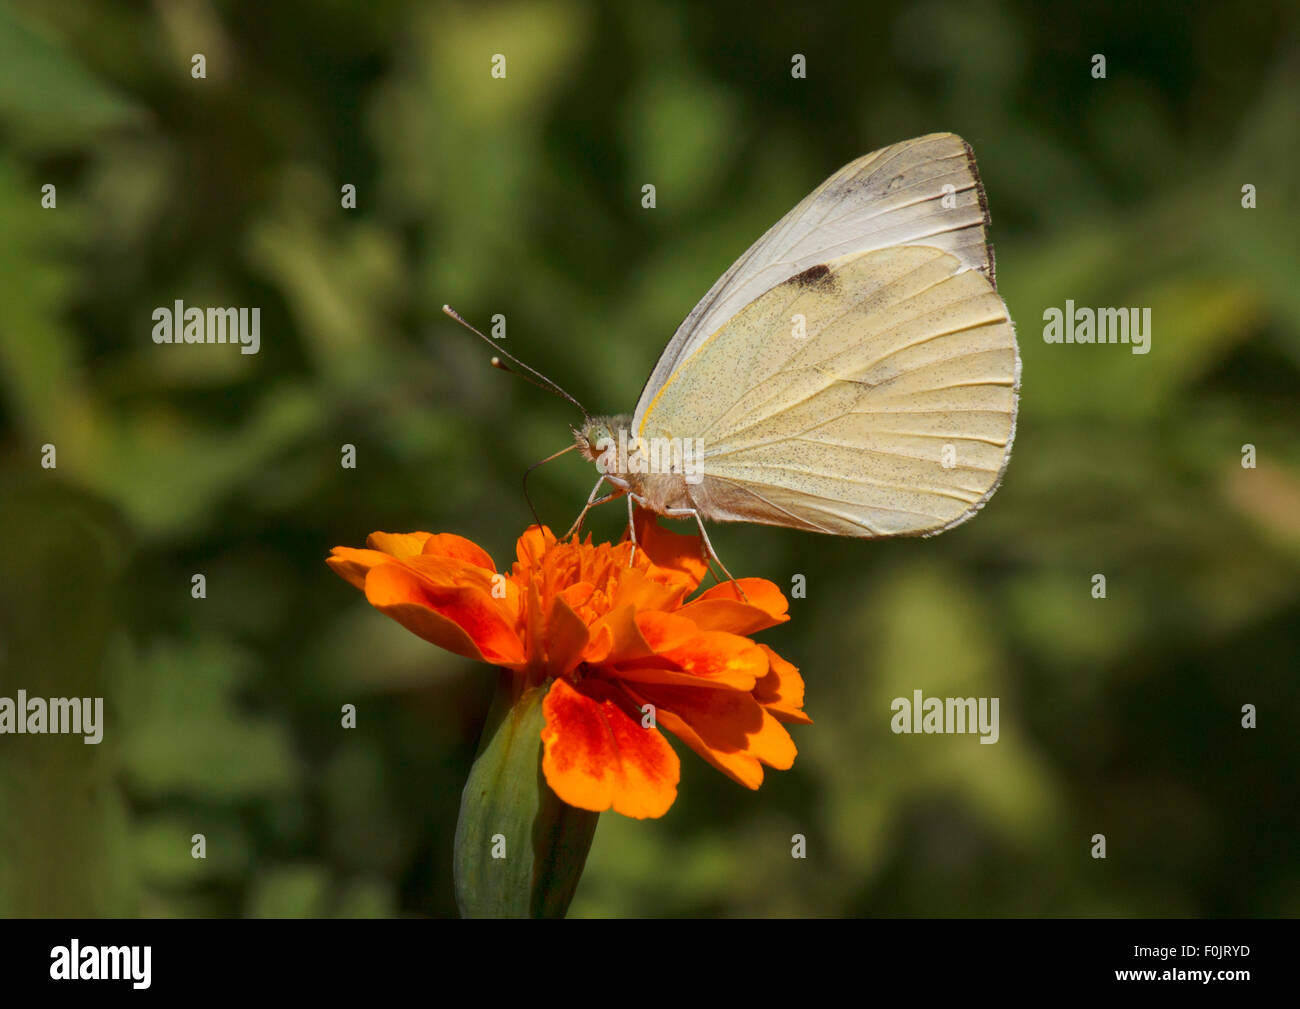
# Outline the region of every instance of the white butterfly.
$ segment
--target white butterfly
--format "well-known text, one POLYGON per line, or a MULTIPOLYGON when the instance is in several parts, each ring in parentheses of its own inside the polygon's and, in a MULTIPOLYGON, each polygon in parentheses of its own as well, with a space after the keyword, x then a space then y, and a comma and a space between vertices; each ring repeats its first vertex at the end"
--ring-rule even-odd
POLYGON ((692 310, 663 351, 631 416, 590 417, 576 434, 576 447, 602 471, 573 532, 591 507, 620 496, 668 518, 695 518, 710 555, 717 560, 703 521, 760 523, 856 537, 938 534, 972 517, 992 496, 1005 470, 1015 429, 1020 362, 1011 320, 995 286, 985 195, 969 145, 953 134, 933 134, 893 145, 851 162, 817 188, 746 251, 692 310), (614 491, 599 497, 606 481, 614 491))

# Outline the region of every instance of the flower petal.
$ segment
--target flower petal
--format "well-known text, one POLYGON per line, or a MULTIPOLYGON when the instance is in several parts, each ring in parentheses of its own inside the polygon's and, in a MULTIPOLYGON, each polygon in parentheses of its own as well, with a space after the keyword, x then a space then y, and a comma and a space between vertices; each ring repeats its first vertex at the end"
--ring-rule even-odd
POLYGON ((637 612, 634 618, 642 638, 653 652, 657 653, 682 647, 700 634, 695 624, 674 614, 654 611, 637 612))
MULTIPOLYGON (((373 567, 365 579, 365 592, 370 603, 414 633, 439 646, 461 655, 498 665, 515 666, 525 662, 525 651, 511 620, 507 618, 502 606, 491 595, 491 581, 488 572, 466 567, 465 573, 478 571, 481 577, 476 584, 473 578, 451 584, 424 577, 408 564, 392 562, 373 567)), ((421 559, 426 563, 438 561, 434 558, 421 559)))
POLYGON ((754 698, 780 721, 812 725, 812 719, 802 711, 804 700, 804 682, 796 667, 767 646, 758 644, 769 660, 769 673, 758 681, 753 691, 754 698))
POLYGON ((672 579, 679 579, 687 583, 692 591, 703 580, 708 570, 702 539, 694 535, 675 533, 661 526, 655 513, 637 507, 634 517, 637 543, 653 564, 652 573, 672 579))
POLYGON ((623 572, 617 584, 611 606, 632 604, 639 610, 675 610, 684 598, 695 587, 679 576, 674 583, 655 579, 651 572, 633 568, 623 572))
POLYGON ((587 582, 576 582, 561 590, 559 594, 571 608, 577 609, 586 605, 595 592, 595 586, 587 582))
POLYGON ((391 533, 376 531, 367 536, 367 547, 399 559, 418 555, 422 553, 426 543, 434 535, 427 532, 391 533))
POLYGON ((456 559, 495 572, 496 568, 490 556, 470 540, 451 534, 432 534, 425 532, 398 534, 375 531, 367 537, 368 550, 335 546, 326 562, 335 572, 359 589, 364 589, 365 574, 376 565, 394 560, 406 560, 427 554, 456 559))
POLYGON ((495 573, 497 569, 494 561, 484 549, 466 538, 453 534, 435 534, 429 536, 420 552, 426 555, 438 556, 457 559, 495 573))
POLYGON ((516 545, 517 562, 516 567, 516 574, 526 574, 539 567, 545 554, 557 541, 550 529, 544 526, 531 525, 519 538, 516 545))
POLYGON ((629 691, 635 700, 655 704, 657 724, 670 731, 717 768, 748 787, 757 788, 763 780, 761 762, 778 769, 792 767, 797 750, 786 729, 747 693, 725 690, 709 690, 653 685, 640 685, 629 691))
POLYGON ((591 641, 583 655, 583 660, 591 664, 605 664, 649 658, 654 655, 654 651, 642 635, 637 622, 636 606, 629 604, 614 608, 591 625, 591 641))
POLYGON ((364 590, 365 578, 369 570, 379 564, 391 563, 393 557, 380 551, 339 546, 332 549, 331 555, 326 561, 329 567, 355 587, 364 590))
POLYGON ((555 596, 546 628, 546 654, 548 667, 552 675, 563 676, 572 672, 580 662, 584 651, 590 642, 590 635, 586 624, 562 596, 555 596))
POLYGON ((747 692, 753 689, 757 681, 769 672, 768 659, 757 645, 746 638, 725 632, 711 631, 697 634, 677 647, 656 650, 658 655, 692 676, 747 692))
POLYGON ((737 580, 746 598, 742 599, 734 583, 726 582, 714 586, 680 609, 681 615, 692 619, 702 629, 727 631, 738 634, 747 635, 788 621, 788 601, 779 588, 768 580, 756 578, 745 578, 737 580))
MULTIPOLYGON (((657 729, 644 729, 608 696, 587 696, 562 679, 554 681, 542 704, 546 723, 541 735, 544 745, 542 768, 548 784, 560 799, 572 806, 595 811, 610 809, 636 819, 661 816, 670 808, 676 796, 681 767, 677 755, 657 729)), ((588 688, 603 694, 597 681, 588 688)))

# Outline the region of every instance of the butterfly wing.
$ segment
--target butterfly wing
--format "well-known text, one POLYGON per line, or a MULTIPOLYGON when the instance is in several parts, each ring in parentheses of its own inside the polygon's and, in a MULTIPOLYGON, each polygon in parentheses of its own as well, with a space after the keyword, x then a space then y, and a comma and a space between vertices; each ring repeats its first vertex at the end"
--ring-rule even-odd
POLYGON ((985 234, 988 221, 984 193, 970 147, 955 134, 932 134, 895 144, 859 158, 831 176, 751 246, 716 283, 682 323, 667 346, 643 390, 634 415, 634 425, 639 428, 644 412, 658 390, 702 342, 761 294, 809 268, 852 253, 913 244, 929 245, 954 254, 963 267, 980 271, 994 280, 994 264, 985 234))
POLYGON ((645 437, 695 438, 703 453, 703 481, 689 492, 705 519, 773 524, 859 537, 931 534, 970 518, 993 493, 1006 465, 1014 434, 1019 362, 1011 320, 988 275, 941 248, 913 245, 850 254, 805 270, 756 298, 691 352, 645 406, 638 431, 645 437))

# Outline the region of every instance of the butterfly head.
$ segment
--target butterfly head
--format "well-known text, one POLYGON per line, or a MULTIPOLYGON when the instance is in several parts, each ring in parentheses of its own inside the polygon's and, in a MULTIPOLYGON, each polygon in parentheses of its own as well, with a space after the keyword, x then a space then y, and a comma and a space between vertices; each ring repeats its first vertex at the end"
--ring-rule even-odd
POLYGON ((622 414, 613 416, 589 417, 580 429, 573 429, 577 446, 581 454, 591 462, 596 462, 619 445, 621 431, 626 442, 631 426, 631 415, 622 414))

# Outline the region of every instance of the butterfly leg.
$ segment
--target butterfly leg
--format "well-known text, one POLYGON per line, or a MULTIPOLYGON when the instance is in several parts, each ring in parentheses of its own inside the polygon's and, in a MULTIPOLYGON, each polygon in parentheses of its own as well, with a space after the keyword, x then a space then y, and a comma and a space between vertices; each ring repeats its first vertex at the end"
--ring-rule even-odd
MULTIPOLYGON (((728 570, 712 544, 705 528, 705 522, 694 508, 668 508, 658 513, 668 519, 694 519, 699 528, 699 534, 703 539, 709 557, 717 562, 724 574, 736 587, 736 591, 745 602, 749 602, 749 598, 736 579, 728 570)), ((648 506, 636 494, 628 493, 628 536, 632 542, 632 554, 628 559, 628 567, 632 567, 632 563, 637 554, 637 527, 633 520, 632 509, 633 505, 639 505, 643 508, 648 506)))
POLYGON ((582 523, 588 511, 595 507, 614 500, 623 495, 626 491, 618 488, 612 493, 597 500, 597 496, 604 481, 603 477, 598 480, 589 497, 588 501, 573 524, 563 538, 563 540, 580 533, 582 523))
POLYGON ((634 519, 634 504, 638 503, 644 505, 644 501, 630 492, 628 492, 628 535, 632 546, 632 550, 629 555, 629 569, 635 560, 637 544, 634 519))
POLYGON ((667 517, 674 518, 686 518, 690 517, 695 519, 707 551, 710 558, 717 563, 727 577, 734 585, 742 600, 748 603, 748 598, 737 580, 726 567, 711 544, 701 516, 696 509, 689 508, 667 509, 663 514, 667 517))

